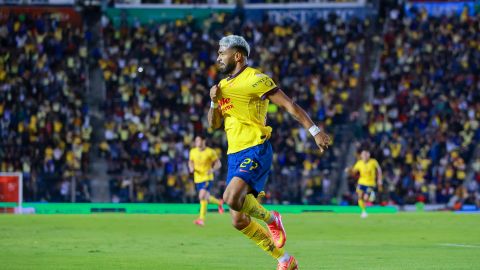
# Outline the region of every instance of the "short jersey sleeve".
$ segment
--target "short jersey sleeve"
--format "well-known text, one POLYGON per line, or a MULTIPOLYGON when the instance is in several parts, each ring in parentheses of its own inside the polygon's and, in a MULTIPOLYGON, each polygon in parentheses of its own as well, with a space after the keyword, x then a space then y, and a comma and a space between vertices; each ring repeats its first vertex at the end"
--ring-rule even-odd
POLYGON ((214 149, 210 149, 210 158, 212 162, 216 161, 218 158, 218 156, 215 150, 214 149))
POLYGON ((278 88, 274 81, 268 75, 258 72, 259 73, 254 73, 254 74, 251 79, 251 87, 253 94, 262 99, 265 99, 268 95, 269 94, 277 90, 278 90, 278 88))
POLYGON ((194 153, 194 149, 191 149, 189 153, 189 161, 193 161, 194 158, 193 157, 194 153))
POLYGON ((360 171, 360 161, 357 161, 353 167, 353 171, 360 171))

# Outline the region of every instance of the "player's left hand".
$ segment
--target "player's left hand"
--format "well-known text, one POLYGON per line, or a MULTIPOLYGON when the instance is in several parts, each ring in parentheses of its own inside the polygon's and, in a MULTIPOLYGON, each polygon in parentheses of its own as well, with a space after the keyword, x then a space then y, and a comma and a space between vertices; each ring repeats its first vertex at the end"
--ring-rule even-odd
POLYGON ((212 101, 216 103, 218 102, 218 98, 220 90, 219 86, 217 85, 215 85, 211 87, 210 92, 210 96, 212 101))
POLYGON ((329 135, 328 134, 324 132, 321 132, 314 136, 315 141, 321 152, 322 153, 326 150, 331 143, 331 139, 329 135))

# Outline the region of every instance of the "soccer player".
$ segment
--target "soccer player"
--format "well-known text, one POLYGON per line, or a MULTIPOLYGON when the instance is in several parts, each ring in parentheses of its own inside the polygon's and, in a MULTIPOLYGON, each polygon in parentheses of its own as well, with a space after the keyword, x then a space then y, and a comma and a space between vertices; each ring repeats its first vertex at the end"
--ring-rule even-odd
POLYGON ((263 190, 272 162, 272 148, 269 140, 272 130, 266 123, 267 108, 270 101, 286 110, 306 129, 310 132, 321 152, 325 150, 331 142, 329 136, 313 123, 309 116, 280 89, 269 76, 247 65, 247 58, 250 53, 250 46, 242 36, 230 35, 220 39, 217 62, 220 72, 228 76, 210 89, 211 104, 207 119, 211 127, 220 128, 223 120, 228 143, 228 163, 227 186, 223 196, 225 202, 229 205, 233 226, 253 241, 262 249, 278 261, 278 270, 289 270, 298 269, 297 261, 283 249, 286 239, 286 235, 282 222, 281 215, 275 211, 269 212, 255 199, 263 190), (251 217, 264 221, 267 225, 269 232, 251 217))
POLYGON ((358 204, 362 211, 361 216, 363 218, 369 217, 366 211, 366 202, 373 202, 375 199, 375 188, 377 183, 380 191, 382 188, 382 171, 379 164, 376 159, 371 158, 369 150, 362 150, 360 154, 360 158, 355 164, 352 168, 347 167, 346 170, 347 173, 359 173, 359 177, 357 186, 356 190, 358 197, 358 204), (376 178, 377 182, 375 182, 376 178))
POLYGON ((222 199, 219 200, 210 194, 210 190, 212 186, 212 182, 214 177, 213 173, 221 168, 221 163, 215 151, 211 148, 206 146, 205 138, 199 135, 194 140, 195 147, 190 150, 189 160, 188 165, 190 173, 194 173, 194 180, 198 192, 200 204, 200 209, 199 218, 194 221, 195 225, 204 226, 206 212, 208 202, 214 204, 218 205, 218 211, 221 215, 224 212, 222 199))

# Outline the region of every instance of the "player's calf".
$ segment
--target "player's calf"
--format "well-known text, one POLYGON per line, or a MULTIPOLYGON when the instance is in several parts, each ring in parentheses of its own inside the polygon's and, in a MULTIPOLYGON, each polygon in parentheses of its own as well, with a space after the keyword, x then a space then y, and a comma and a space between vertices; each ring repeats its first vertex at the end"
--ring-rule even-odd
POLYGON ((232 215, 232 226, 238 230, 240 230, 240 231, 247 227, 250 223, 251 221, 250 217, 247 216, 242 214, 243 213, 236 213, 232 215))

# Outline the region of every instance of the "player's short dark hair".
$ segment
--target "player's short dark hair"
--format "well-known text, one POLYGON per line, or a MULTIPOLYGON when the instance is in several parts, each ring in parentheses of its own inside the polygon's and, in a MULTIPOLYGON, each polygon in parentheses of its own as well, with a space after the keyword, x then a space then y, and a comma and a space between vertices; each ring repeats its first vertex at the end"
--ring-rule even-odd
POLYGON ((359 152, 357 153, 360 153, 364 151, 371 153, 370 148, 371 147, 366 146, 362 146, 359 148, 359 152))
POLYGON ((196 133, 194 138, 199 137, 200 137, 200 138, 205 140, 207 137, 205 132, 199 132, 197 133, 196 133))
POLYGON ((247 49, 241 46, 234 46, 231 48, 236 50, 246 57, 248 57, 248 54, 247 49))

